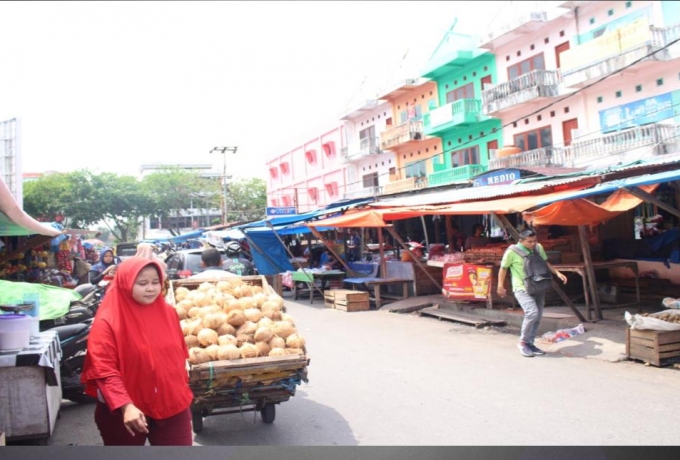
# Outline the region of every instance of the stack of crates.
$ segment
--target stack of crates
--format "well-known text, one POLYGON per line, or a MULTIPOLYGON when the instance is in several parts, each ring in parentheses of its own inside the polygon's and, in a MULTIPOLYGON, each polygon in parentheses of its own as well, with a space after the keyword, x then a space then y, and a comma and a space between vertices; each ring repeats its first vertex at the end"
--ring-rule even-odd
POLYGON ((370 307, 368 292, 357 291, 341 289, 332 289, 324 291, 325 305, 327 307, 347 312, 368 311, 370 307))

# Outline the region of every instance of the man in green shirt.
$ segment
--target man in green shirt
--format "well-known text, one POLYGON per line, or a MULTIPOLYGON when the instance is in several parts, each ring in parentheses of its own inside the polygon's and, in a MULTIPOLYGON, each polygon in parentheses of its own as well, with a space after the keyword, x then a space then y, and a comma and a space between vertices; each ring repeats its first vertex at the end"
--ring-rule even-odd
MULTIPOLYGON (((529 295, 524 285, 525 272, 524 267, 524 258, 508 247, 504 254, 499 272, 497 292, 500 297, 505 297, 506 291, 504 284, 509 269, 512 275, 512 287, 514 295, 525 314, 521 329, 520 341, 518 347, 522 355, 526 357, 532 357, 536 355, 544 355, 544 352, 533 344, 542 318, 545 301, 545 294, 529 295)), ((554 268, 547 260, 547 255, 542 247, 537 241, 537 235, 534 229, 526 228, 519 233, 519 241, 517 246, 528 253, 537 251, 546 262, 549 271, 557 276, 565 285, 567 281, 566 276, 554 268)))

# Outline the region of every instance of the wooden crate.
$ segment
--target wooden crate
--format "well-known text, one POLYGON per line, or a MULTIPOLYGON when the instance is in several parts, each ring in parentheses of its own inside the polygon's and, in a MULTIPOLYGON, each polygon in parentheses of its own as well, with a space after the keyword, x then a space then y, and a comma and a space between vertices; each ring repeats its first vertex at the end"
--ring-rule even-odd
POLYGON ((369 297, 368 292, 364 292, 340 289, 328 290, 324 292, 324 298, 326 307, 348 312, 362 311, 366 311, 370 309, 369 297))
POLYGON ((676 363, 680 363, 680 331, 655 331, 628 329, 626 331, 626 354, 631 359, 640 360, 655 366, 660 367, 676 363))

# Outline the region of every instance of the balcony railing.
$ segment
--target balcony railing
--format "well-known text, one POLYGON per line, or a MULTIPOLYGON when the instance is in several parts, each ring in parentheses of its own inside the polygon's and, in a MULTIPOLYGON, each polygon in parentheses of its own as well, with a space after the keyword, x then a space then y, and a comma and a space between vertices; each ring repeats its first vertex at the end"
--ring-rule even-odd
POLYGON ((423 116, 425 134, 428 134, 441 131, 454 126, 478 122, 481 111, 481 101, 477 99, 461 99, 432 110, 423 116))
POLYGON ((382 194, 382 187, 378 186, 374 186, 368 187, 348 191, 344 193, 344 199, 349 199, 369 197, 374 197, 378 196, 382 194))
POLYGON ((487 171, 486 166, 477 164, 472 165, 467 165, 456 167, 433 173, 428 175, 428 186, 430 187, 468 181, 474 177, 487 171))
POLYGON ((341 156, 344 162, 354 161, 372 154, 378 154, 383 152, 380 149, 378 137, 369 137, 350 143, 350 145, 341 148, 341 156))
POLYGON ((680 23, 672 26, 663 28, 651 27, 651 32, 652 38, 651 40, 652 46, 660 48, 665 46, 677 39, 680 38, 680 23))
POLYGON ((566 147, 553 147, 537 149, 498 159, 489 160, 489 170, 527 166, 545 166, 572 167, 584 164, 591 160, 600 159, 646 147, 650 147, 650 154, 664 154, 677 151, 680 144, 680 127, 674 125, 650 124, 608 134, 592 139, 575 142, 566 147))
POLYGON ((423 176, 418 177, 413 177, 388 183, 383 186, 383 194, 389 194, 422 189, 428 187, 428 182, 427 177, 423 176))
POLYGON ((410 121, 389 129, 380 134, 380 145, 382 150, 387 150, 411 141, 421 139, 423 135, 423 123, 421 119, 416 121, 410 121))
POLYGON ((538 69, 520 76, 510 81, 498 84, 482 92, 482 101, 485 114, 493 113, 503 109, 541 97, 555 97, 559 95, 559 86, 561 82, 561 75, 559 70, 548 70, 538 69))

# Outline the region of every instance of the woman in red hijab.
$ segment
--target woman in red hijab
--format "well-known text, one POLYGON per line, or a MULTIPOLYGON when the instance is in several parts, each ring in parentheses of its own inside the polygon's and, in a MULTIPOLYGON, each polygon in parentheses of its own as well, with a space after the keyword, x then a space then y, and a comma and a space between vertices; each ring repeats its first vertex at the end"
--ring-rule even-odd
POLYGON ((188 353, 175 310, 165 302, 161 295, 162 279, 162 268, 157 262, 137 257, 133 257, 121 263, 95 318, 88 342, 88 349, 82 375, 86 393, 98 399, 95 415, 95 420, 105 445, 144 445, 147 439, 151 445, 192 445, 190 405, 194 396, 189 388, 186 364, 188 353))

